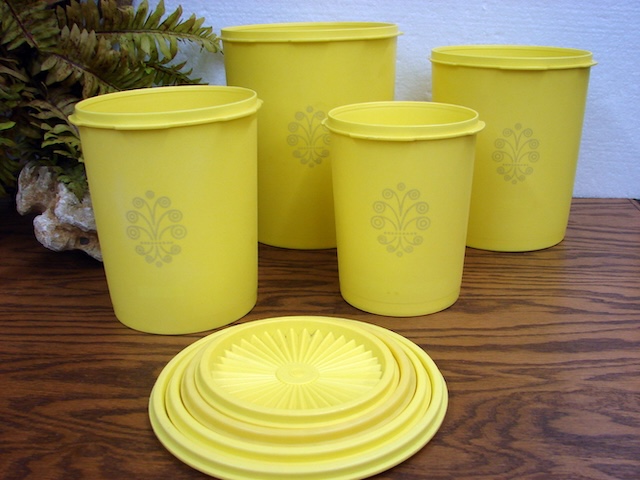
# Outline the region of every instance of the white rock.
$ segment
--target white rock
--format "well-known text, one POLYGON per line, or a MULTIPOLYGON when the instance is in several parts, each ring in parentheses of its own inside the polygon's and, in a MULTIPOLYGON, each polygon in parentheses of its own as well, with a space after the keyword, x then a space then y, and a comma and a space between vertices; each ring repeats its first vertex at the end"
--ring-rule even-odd
POLYGON ((18 192, 16 196, 17 211, 22 215, 33 213, 41 213, 34 218, 34 233, 38 241, 47 248, 54 251, 81 250, 97 260, 102 261, 102 256, 98 239, 90 196, 87 194, 81 201, 63 184, 57 181, 54 173, 50 167, 38 165, 32 162, 24 167, 18 178, 18 192))

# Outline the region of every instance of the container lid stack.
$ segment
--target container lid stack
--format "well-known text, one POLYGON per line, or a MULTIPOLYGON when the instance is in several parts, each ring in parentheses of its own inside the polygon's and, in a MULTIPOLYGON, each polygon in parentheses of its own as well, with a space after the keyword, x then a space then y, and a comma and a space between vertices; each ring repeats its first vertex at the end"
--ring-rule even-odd
POLYGON ((223 479, 352 479, 369 477, 397 465, 417 452, 435 435, 446 413, 448 397, 445 381, 434 362, 419 346, 402 336, 379 326, 342 318, 311 316, 292 316, 253 321, 222 329, 197 341, 176 355, 161 372, 151 393, 149 411, 152 427, 158 438, 173 455, 199 471, 223 479))

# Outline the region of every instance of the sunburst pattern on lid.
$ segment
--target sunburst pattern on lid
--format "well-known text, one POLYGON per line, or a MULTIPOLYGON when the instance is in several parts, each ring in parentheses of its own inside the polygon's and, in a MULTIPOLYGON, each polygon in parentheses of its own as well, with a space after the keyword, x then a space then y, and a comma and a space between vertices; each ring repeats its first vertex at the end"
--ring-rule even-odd
POLYGON ((326 317, 280 317, 233 326, 205 337, 179 353, 162 371, 151 394, 149 413, 154 432, 169 451, 198 470, 223 479, 357 479, 376 474, 398 464, 422 448, 439 429, 447 407, 447 390, 442 376, 433 362, 422 349, 402 336, 380 327, 351 320, 326 317))
POLYGON ((211 367, 212 386, 223 389, 239 399, 269 408, 293 410, 323 408, 334 406, 359 398, 374 387, 380 380, 382 369, 378 358, 366 347, 342 336, 335 336, 333 332, 311 331, 305 328, 301 332, 291 328, 286 331, 280 329, 243 339, 222 354, 211 367))

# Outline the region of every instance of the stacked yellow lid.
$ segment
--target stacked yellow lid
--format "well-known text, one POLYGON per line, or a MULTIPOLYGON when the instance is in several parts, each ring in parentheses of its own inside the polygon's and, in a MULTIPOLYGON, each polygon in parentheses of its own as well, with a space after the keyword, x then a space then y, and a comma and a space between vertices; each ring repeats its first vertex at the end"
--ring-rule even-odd
POLYGON ((416 344, 387 329, 357 321, 330 317, 296 316, 255 321, 226 328, 201 339, 179 353, 162 371, 151 394, 149 412, 153 429, 166 448, 182 461, 203 472, 222 479, 352 479, 368 477, 397 465, 421 449, 436 433, 445 415, 448 399, 445 381, 431 358, 416 344))

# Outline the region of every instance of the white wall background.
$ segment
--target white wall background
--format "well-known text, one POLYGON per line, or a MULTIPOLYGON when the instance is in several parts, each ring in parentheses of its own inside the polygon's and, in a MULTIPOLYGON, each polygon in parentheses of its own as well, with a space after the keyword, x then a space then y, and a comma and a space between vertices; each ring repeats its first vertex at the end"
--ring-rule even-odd
MULTIPOLYGON (((430 85, 431 66, 428 59, 431 48, 444 45, 481 43, 546 45, 591 50, 598 65, 592 68, 580 157, 574 193, 577 197, 617 197, 640 198, 640 2, 625 0, 538 0, 534 1, 514 0, 296 0, 165 0, 166 12, 171 12, 181 5, 184 11, 184 19, 192 13, 205 18, 205 25, 213 27, 218 35, 223 27, 259 23, 310 21, 380 21, 397 23, 403 34, 398 39, 396 100, 430 100, 430 85)), ((223 58, 194 50, 188 52, 195 73, 210 84, 225 84, 223 58)), ((149 0, 154 9, 158 0, 149 0)))

